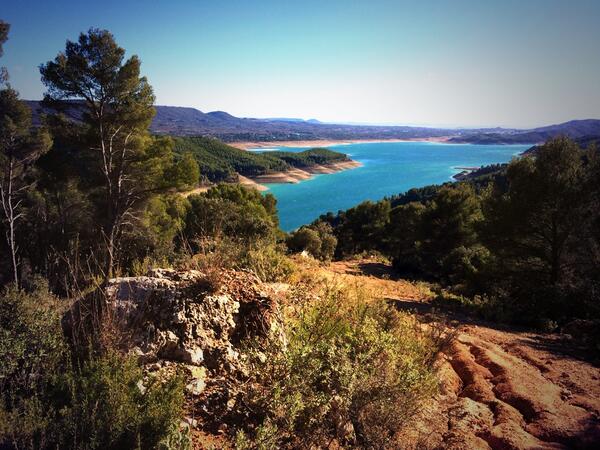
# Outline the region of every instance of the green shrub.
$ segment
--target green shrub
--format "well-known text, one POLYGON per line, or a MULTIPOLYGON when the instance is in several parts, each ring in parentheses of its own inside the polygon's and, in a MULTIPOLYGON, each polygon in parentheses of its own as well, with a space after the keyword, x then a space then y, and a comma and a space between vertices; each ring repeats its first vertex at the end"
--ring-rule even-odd
POLYGON ((47 429, 56 419, 57 408, 50 406, 54 400, 52 391, 58 383, 59 376, 66 367, 68 350, 62 335, 60 324, 60 312, 55 299, 42 285, 29 294, 11 287, 0 294, 0 402, 0 443, 13 443, 19 447, 37 447, 42 445, 48 433, 47 429))
POLYGON ((195 240, 203 238, 216 238, 223 236, 249 243, 264 239, 275 240, 279 233, 275 198, 269 194, 264 196, 254 189, 249 189, 239 185, 229 185, 221 184, 212 188, 205 193, 188 197, 189 206, 185 219, 185 225, 183 231, 183 237, 192 244, 193 249, 197 250, 193 244, 195 240))
POLYGON ((104 355, 84 363, 80 370, 67 375, 66 382, 69 392, 70 406, 66 411, 62 411, 61 432, 61 448, 68 448, 78 440, 82 442, 71 448, 110 449, 140 448, 145 449, 156 448, 161 441, 178 430, 183 400, 183 381, 179 376, 165 380, 148 378, 144 379, 141 369, 133 358, 124 356, 114 351, 110 351, 104 355))
POLYGON ((282 282, 287 280, 294 271, 294 264, 285 254, 284 250, 279 246, 273 244, 261 245, 260 244, 250 248, 246 255, 244 263, 246 268, 252 271, 262 280, 266 282, 282 282))
POLYGON ((305 251, 316 258, 325 261, 331 260, 337 247, 337 239, 333 234, 333 230, 330 224, 319 221, 307 226, 303 226, 289 235, 286 241, 289 250, 293 252, 300 252, 305 251))
POLYGON ((290 235, 286 242, 289 249, 294 252, 300 252, 305 251, 316 257, 320 253, 321 241, 317 232, 309 227, 303 225, 302 227, 290 234, 290 235))
POLYGON ((0 295, 0 408, 0 448, 123 449, 133 448, 146 449, 155 448, 177 434, 182 411, 183 395, 183 381, 178 377, 162 380, 144 377, 135 359, 111 350, 102 355, 88 355, 84 361, 76 361, 64 336, 61 325, 62 309, 57 301, 42 285, 29 293, 9 288, 0 295))
POLYGON ((368 294, 360 290, 324 285, 318 299, 311 299, 305 286, 299 285, 296 304, 287 309, 282 335, 268 342, 266 349, 250 351, 252 357, 251 378, 243 400, 256 420, 238 431, 236 445, 240 448, 272 449, 279 448, 317 448, 337 440, 339 444, 367 448, 393 448, 395 434, 408 424, 423 400, 433 394, 437 386, 432 365, 438 349, 438 342, 420 327, 412 316, 400 313, 382 301, 370 300, 368 294))

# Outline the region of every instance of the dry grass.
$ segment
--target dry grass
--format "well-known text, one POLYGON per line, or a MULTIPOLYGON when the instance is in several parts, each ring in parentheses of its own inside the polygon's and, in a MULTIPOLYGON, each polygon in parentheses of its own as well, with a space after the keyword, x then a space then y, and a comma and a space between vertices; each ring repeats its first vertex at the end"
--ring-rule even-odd
MULTIPOLYGON (((402 279, 395 278, 391 265, 381 262, 368 259, 355 259, 353 260, 339 261, 333 262, 328 265, 322 265, 317 268, 322 275, 329 278, 335 278, 349 285, 358 285, 367 287, 374 292, 374 296, 378 298, 385 298, 391 300, 403 300, 426 301, 432 299, 435 295, 428 284, 423 282, 414 282, 402 279)), ((307 270, 315 270, 315 267, 308 266, 307 270)), ((307 263, 302 264, 306 267, 307 263)))

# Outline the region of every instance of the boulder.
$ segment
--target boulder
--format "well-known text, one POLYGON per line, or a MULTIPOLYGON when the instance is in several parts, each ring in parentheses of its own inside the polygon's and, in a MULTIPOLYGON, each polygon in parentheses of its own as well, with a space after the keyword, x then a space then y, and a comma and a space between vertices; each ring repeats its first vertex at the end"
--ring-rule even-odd
POLYGON ((142 350, 142 357, 147 360, 160 359, 175 361, 197 366, 203 365, 212 370, 223 369, 227 371, 232 370, 238 365, 238 346, 244 337, 265 336, 271 326, 270 322, 274 304, 257 277, 247 272, 222 271, 216 291, 207 285, 206 278, 202 272, 196 271, 153 270, 146 277, 133 277, 117 278, 110 280, 106 288, 107 300, 113 306, 120 323, 124 323, 135 346, 142 350))

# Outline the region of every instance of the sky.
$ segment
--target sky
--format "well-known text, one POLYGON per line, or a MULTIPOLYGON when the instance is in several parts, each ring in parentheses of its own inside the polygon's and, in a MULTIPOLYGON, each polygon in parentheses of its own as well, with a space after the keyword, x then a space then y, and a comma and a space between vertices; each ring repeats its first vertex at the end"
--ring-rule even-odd
POLYGON ((37 68, 64 50, 66 40, 76 40, 80 33, 94 27, 110 30, 129 56, 136 54, 142 59, 142 71, 154 88, 158 105, 192 106, 203 111, 223 110, 239 117, 274 117, 315 118, 327 122, 477 127, 494 126, 526 128, 585 118, 600 118, 600 0, 421 0, 417 1, 385 0, 276 0, 266 1, 118 0, 89 1, 77 0, 0 0, 0 18, 12 24, 11 31, 0 65, 8 67, 12 85, 26 99, 40 99, 44 91, 37 68))

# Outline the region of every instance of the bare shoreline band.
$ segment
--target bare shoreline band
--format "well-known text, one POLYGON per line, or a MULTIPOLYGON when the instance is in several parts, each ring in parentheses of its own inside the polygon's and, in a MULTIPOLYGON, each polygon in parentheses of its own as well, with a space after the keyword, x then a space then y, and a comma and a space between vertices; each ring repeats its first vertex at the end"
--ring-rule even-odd
POLYGON ((443 136, 441 137, 415 138, 407 139, 359 139, 337 140, 309 140, 287 141, 246 141, 229 143, 228 145, 244 150, 255 149, 264 149, 286 147, 298 147, 305 148, 325 147, 337 145, 343 145, 361 143, 382 143, 405 142, 431 142, 446 143, 452 136, 443 136))

